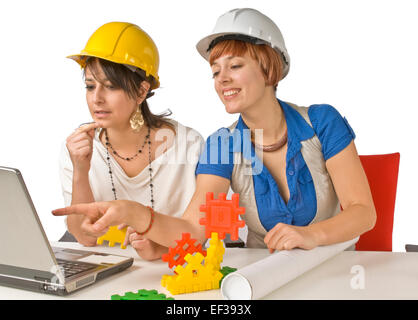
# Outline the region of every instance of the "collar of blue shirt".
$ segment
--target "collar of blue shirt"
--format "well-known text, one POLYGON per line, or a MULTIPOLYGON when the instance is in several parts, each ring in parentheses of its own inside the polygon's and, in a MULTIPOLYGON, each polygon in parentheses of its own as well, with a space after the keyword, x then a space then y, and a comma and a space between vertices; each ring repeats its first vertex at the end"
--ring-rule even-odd
MULTIPOLYGON (((312 138, 315 134, 313 129, 296 110, 285 102, 278 99, 278 101, 284 113, 286 121, 288 133, 288 138, 287 161, 293 158, 297 152, 299 152, 301 148, 301 141, 303 141, 312 138)), ((250 160, 254 160, 254 156, 255 152, 254 147, 251 142, 251 138, 249 132, 248 127, 240 116, 236 126, 241 138, 241 145, 240 145, 244 158, 250 160), (251 148, 245 147, 247 146, 251 146, 251 148)))

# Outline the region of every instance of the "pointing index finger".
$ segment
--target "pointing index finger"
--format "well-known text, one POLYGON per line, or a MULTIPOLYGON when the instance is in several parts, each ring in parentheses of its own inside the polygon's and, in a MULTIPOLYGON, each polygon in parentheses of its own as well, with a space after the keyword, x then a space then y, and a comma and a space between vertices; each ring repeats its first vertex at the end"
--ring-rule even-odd
POLYGON ((72 215, 76 214, 81 215, 79 214, 84 215, 96 220, 100 218, 107 208, 106 203, 102 203, 95 202, 91 203, 88 203, 78 204, 58 209, 52 211, 52 214, 55 216, 72 215))

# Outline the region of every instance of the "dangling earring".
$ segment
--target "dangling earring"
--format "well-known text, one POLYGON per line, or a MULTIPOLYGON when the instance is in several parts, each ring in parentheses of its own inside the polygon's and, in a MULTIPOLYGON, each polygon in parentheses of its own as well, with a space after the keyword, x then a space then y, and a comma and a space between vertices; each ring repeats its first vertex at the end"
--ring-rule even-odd
POLYGON ((134 131, 139 132, 142 127, 144 124, 144 119, 142 113, 140 109, 140 104, 137 109, 130 119, 130 123, 131 127, 134 131))

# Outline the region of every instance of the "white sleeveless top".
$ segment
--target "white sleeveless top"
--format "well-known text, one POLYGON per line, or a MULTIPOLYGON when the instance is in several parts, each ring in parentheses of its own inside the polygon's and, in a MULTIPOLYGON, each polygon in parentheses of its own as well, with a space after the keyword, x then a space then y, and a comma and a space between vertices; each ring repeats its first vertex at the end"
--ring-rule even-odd
MULTIPOLYGON (((189 203, 195 190, 196 183, 195 170, 204 140, 196 130, 184 126, 173 120, 169 120, 173 125, 176 131, 173 145, 164 153, 151 162, 153 180, 154 202, 155 210, 161 213, 173 216, 181 217, 189 203)), ((118 199, 131 200, 150 206, 149 166, 145 167, 137 176, 129 178, 111 154, 110 159, 113 179, 118 199)), ((93 142, 93 152, 89 174, 90 185, 95 201, 110 201, 114 199, 107 160, 107 154, 106 149, 99 139, 100 130, 96 130, 93 142)), ((73 168, 69 153, 64 142, 62 146, 60 158, 60 177, 65 206, 71 205, 72 196, 72 184, 73 168)), ((156 134, 165 135, 160 133, 156 134)))

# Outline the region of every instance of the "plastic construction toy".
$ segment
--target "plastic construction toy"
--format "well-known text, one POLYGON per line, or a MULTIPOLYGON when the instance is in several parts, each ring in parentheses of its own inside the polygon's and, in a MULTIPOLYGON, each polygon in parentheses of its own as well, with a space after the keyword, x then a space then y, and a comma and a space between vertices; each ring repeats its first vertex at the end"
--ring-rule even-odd
POLYGON ((173 248, 169 248, 169 253, 162 255, 162 260, 169 263, 169 268, 172 268, 174 266, 182 265, 186 262, 184 258, 188 254, 192 254, 196 252, 200 252, 204 256, 206 256, 206 251, 202 249, 202 244, 199 243, 196 245, 197 240, 192 238, 191 237, 190 233, 182 233, 182 240, 176 240, 177 246, 173 248))
POLYGON ((231 200, 226 200, 226 193, 219 193, 219 199, 214 199, 213 191, 206 194, 206 204, 200 206, 200 211, 206 213, 205 217, 200 219, 199 223, 205 226, 205 234, 206 238, 210 238, 209 247, 205 253, 202 248, 201 244, 195 245, 196 240, 190 238, 190 233, 182 233, 182 240, 176 240, 178 246, 169 249, 169 253, 162 256, 162 260, 168 262, 171 269, 175 265, 174 275, 163 275, 161 281, 161 285, 167 289, 172 295, 215 289, 219 289, 221 281, 226 274, 236 271, 238 269, 227 267, 221 268, 225 249, 223 241, 227 235, 230 235, 230 240, 239 240, 238 229, 245 226, 245 222, 239 216, 245 213, 245 208, 239 207, 239 194, 233 194, 231 200))
POLYGON ((209 241, 209 247, 207 250, 207 254, 204 262, 205 266, 208 265, 212 265, 212 267, 216 270, 220 270, 220 266, 222 261, 223 261, 223 256, 225 252, 225 249, 222 241, 218 239, 218 235, 216 232, 212 232, 211 237, 209 241))
POLYGON ((233 272, 237 271, 237 268, 229 267, 230 266, 225 266, 219 271, 221 272, 223 276, 219 283, 219 286, 221 286, 222 281, 225 277, 227 275, 233 272))
POLYGON ((219 193, 218 199, 214 199, 213 191, 206 194, 206 204, 200 206, 200 211, 206 213, 205 217, 200 219, 199 223, 202 225, 206 225, 206 238, 210 238, 212 232, 217 232, 222 241, 225 237, 226 233, 229 233, 234 241, 239 239, 238 229, 245 226, 245 222, 243 220, 239 220, 239 216, 245 213, 245 207, 239 207, 239 194, 233 194, 231 200, 226 200, 226 193, 219 193))
POLYGON ((223 266, 221 270, 220 271, 224 276, 228 275, 230 273, 237 271, 237 268, 235 268, 227 266, 223 266))
POLYGON ((107 240, 110 247, 114 247, 115 243, 120 243, 120 247, 123 249, 126 249, 126 246, 123 245, 125 239, 127 227, 121 230, 119 230, 117 226, 111 226, 105 235, 102 236, 97 239, 97 244, 102 245, 104 240, 107 240))
POLYGON ((121 296, 116 294, 111 296, 111 300, 174 300, 174 298, 170 297, 166 297, 166 295, 161 293, 158 293, 157 290, 151 290, 141 289, 136 293, 130 292, 126 292, 125 295, 121 296))
POLYGON ((171 294, 176 295, 176 294, 189 293, 200 291, 215 289, 219 289, 219 283, 223 276, 219 270, 215 270, 212 265, 206 265, 202 264, 204 257, 200 252, 197 252, 192 255, 188 253, 185 257, 185 259, 188 263, 185 267, 178 265, 175 269, 176 275, 164 275, 161 281, 161 285, 169 290, 171 294))

